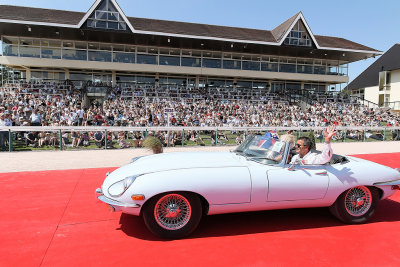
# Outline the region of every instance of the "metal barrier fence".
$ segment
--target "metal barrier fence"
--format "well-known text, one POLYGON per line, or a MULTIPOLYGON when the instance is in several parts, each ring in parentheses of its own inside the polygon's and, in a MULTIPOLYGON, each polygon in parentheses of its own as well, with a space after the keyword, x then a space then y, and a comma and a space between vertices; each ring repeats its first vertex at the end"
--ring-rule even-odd
MULTIPOLYGON (((185 146, 187 142, 187 133, 196 132, 208 133, 206 139, 210 139, 210 145, 226 145, 218 140, 227 132, 241 136, 243 141, 248 134, 255 133, 264 133, 270 131, 274 131, 279 134, 283 134, 291 130, 295 136, 299 137, 304 135, 313 130, 316 141, 323 142, 323 130, 327 127, 121 127, 99 126, 12 126, 0 127, 0 145, 8 142, 8 151, 13 152, 14 135, 21 133, 34 132, 53 133, 53 137, 57 136, 58 146, 60 150, 65 149, 63 139, 63 133, 84 132, 100 132, 105 135, 104 144, 104 149, 108 148, 108 141, 112 143, 115 139, 108 140, 108 134, 112 133, 121 132, 128 133, 141 132, 144 139, 150 134, 161 132, 165 133, 168 139, 165 145, 170 147, 169 138, 171 132, 175 133, 180 132, 180 136, 181 140, 179 145, 185 146)), ((336 142, 357 141, 365 142, 368 141, 386 141, 393 140, 400 141, 400 127, 355 127, 338 127, 336 128, 340 135, 334 138, 336 142), (352 134, 350 137, 349 130, 352 134)))

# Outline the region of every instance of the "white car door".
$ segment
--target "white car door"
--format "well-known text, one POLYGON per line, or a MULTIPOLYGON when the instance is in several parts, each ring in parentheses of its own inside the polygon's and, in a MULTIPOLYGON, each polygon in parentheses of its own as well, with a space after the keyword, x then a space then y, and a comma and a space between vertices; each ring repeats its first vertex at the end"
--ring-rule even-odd
POLYGON ((329 184, 329 176, 326 167, 323 165, 295 165, 293 169, 286 168, 271 170, 267 171, 268 179, 268 190, 267 201, 270 202, 286 201, 307 200, 323 199, 326 194, 329 184))

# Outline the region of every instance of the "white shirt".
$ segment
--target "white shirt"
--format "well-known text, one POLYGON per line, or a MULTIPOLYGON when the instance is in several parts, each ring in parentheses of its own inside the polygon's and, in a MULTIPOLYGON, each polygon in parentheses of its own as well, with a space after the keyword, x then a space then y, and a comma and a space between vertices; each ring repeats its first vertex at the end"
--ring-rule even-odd
POLYGON ((330 143, 329 144, 325 143, 321 153, 317 153, 309 151, 302 159, 299 154, 296 154, 296 155, 292 157, 292 159, 290 163, 292 164, 296 162, 301 162, 301 163, 306 165, 317 164, 324 164, 328 162, 329 162, 332 157, 333 153, 330 143))

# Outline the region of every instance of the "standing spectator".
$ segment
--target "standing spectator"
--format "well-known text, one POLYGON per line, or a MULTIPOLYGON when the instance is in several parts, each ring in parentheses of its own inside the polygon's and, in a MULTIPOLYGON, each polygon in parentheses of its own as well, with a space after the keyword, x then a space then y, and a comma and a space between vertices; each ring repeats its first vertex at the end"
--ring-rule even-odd
POLYGON ((83 125, 84 115, 84 111, 81 106, 77 111, 78 119, 78 126, 82 126, 83 125))
MULTIPOLYGON (((6 148, 5 143, 8 136, 8 132, 6 131, 0 131, 0 146, 2 150, 6 150, 6 148)), ((6 126, 5 114, 4 113, 0 113, 0 127, 5 126, 6 126)))

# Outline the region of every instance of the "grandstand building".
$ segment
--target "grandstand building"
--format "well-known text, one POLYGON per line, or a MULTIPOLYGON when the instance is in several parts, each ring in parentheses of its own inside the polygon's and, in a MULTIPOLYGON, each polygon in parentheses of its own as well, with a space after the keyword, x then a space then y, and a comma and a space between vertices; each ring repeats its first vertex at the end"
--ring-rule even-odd
POLYGON ((252 29, 140 18, 126 16, 115 0, 97 0, 86 13, 82 12, 2 5, 0 9, 0 32, 2 43, 1 65, 13 69, 16 79, 21 79, 27 82, 38 80, 60 81, 65 80, 73 81, 78 87, 88 81, 117 85, 123 88, 132 88, 138 86, 169 87, 237 92, 256 90, 260 92, 293 91, 301 90, 319 93, 340 90, 342 85, 348 82, 348 64, 363 59, 380 55, 381 51, 341 38, 313 34, 303 14, 299 12, 272 30, 252 29))
POLYGON ((395 44, 386 52, 350 83, 347 88, 352 92, 352 94, 363 98, 368 101, 375 103, 381 106, 389 107, 393 110, 400 111, 400 44, 395 44))

